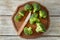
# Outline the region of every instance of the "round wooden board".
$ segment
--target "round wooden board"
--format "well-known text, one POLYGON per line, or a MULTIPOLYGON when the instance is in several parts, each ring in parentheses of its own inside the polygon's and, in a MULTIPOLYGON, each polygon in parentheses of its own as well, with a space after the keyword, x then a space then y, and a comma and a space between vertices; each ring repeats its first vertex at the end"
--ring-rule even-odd
MULTIPOLYGON (((42 10, 46 10, 47 14, 47 18, 44 19, 40 18, 39 18, 42 24, 44 24, 44 25, 46 29, 46 31, 49 27, 50 21, 49 17, 49 13, 46 7, 45 7, 39 3, 37 2, 32 1, 28 2, 19 6, 15 12, 12 18, 13 23, 16 30, 18 32, 19 29, 22 24, 26 18, 26 16, 27 16, 29 12, 26 12, 24 17, 18 22, 15 22, 14 18, 17 14, 17 12, 24 9, 24 5, 27 4, 37 3, 40 4, 41 8, 42 6, 42 10)), ((21 33, 21 35, 19 35, 20 37, 25 38, 35 38, 40 37, 43 33, 40 32, 38 33, 37 34, 35 30, 36 26, 35 24, 32 25, 28 22, 26 25, 26 27, 30 27, 31 26, 33 31, 33 34, 29 36, 24 34, 24 32, 21 33)))

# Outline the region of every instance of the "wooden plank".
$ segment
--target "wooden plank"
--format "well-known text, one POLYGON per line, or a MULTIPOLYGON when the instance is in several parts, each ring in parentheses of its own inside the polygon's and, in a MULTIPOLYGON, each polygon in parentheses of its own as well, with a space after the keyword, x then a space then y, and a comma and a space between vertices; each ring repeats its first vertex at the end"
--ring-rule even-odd
MULTIPOLYGON (((33 0, 4 0, 5 1, 1 0, 0 1, 0 15, 13 15, 18 6, 25 3, 29 1, 33 1, 33 0)), ((35 1, 37 1, 43 5, 46 6, 49 11, 50 15, 60 15, 60 0, 43 0, 45 1, 39 0, 34 0, 35 1)))
POLYGON ((15 35, 16 33, 14 29, 13 24, 11 18, 12 17, 6 17, 8 16, 4 17, 0 17, 0 34, 3 35, 15 35))
MULTIPOLYGON (((16 32, 12 23, 11 16, 0 16, 0 35, 17 35, 16 32)), ((47 32, 43 34, 46 35, 60 35, 60 17, 50 17, 50 26, 47 32)))
POLYGON ((60 40, 60 37, 42 37, 34 39, 24 39, 18 36, 0 36, 0 40, 60 40))

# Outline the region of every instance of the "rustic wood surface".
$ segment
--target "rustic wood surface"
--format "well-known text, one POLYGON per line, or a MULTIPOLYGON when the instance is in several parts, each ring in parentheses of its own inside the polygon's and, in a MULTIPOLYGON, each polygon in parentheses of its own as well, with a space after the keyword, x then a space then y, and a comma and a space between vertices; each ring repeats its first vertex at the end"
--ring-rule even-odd
POLYGON ((11 17, 14 13, 19 5, 21 5, 29 1, 32 1, 32 0, 0 0, 0 40, 60 40, 60 0, 33 0, 34 1, 36 1, 47 7, 48 11, 49 9, 50 22, 50 26, 48 30, 47 29, 47 33, 46 31, 43 36, 35 39, 24 39, 19 37, 16 32, 12 22, 11 17))

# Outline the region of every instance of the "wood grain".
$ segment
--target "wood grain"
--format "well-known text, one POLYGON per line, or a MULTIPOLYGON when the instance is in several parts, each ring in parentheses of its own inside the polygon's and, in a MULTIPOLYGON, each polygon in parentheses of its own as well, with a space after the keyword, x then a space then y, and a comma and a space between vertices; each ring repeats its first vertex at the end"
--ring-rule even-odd
MULTIPOLYGON (((11 1, 7 0, 2 1, 4 0, 0 0, 0 15, 13 15, 19 5, 23 4, 29 1, 34 1, 32 0, 20 0, 22 1, 18 0, 9 0, 11 1)), ((40 3, 45 6, 46 6, 49 11, 50 15, 60 15, 60 0, 52 0, 48 1, 50 0, 46 0, 43 2, 42 0, 38 0, 36 1, 40 3)), ((35 1, 37 0, 33 0, 35 1)))
POLYGON ((21 38, 18 36, 0 36, 0 40, 60 40, 60 37, 42 37, 34 39, 25 39, 21 38))

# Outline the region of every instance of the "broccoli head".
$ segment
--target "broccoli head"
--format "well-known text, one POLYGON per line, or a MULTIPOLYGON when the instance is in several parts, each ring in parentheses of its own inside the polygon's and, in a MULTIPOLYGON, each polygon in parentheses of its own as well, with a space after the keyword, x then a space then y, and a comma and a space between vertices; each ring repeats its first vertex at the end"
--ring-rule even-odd
POLYGON ((46 31, 45 26, 41 23, 36 23, 37 26, 36 31, 37 32, 45 32, 46 31))
POLYGON ((39 22, 38 15, 37 13, 33 13, 30 18, 30 24, 32 24, 36 22, 39 22))
POLYGON ((33 17, 37 18, 38 16, 38 14, 37 13, 33 13, 31 17, 33 17))
POLYGON ((40 10, 41 8, 39 4, 35 3, 32 4, 32 5, 34 9, 33 8, 33 12, 36 12, 40 10))
POLYGON ((32 28, 30 26, 29 28, 25 27, 24 29, 24 33, 27 35, 32 35, 33 33, 32 28))
POLYGON ((26 4, 24 7, 25 11, 31 11, 32 10, 32 6, 30 4, 26 4))
POLYGON ((37 18, 31 18, 30 20, 30 24, 31 24, 41 21, 37 18))
POLYGON ((17 13, 19 14, 15 16, 15 21, 17 22, 23 17, 25 12, 22 10, 17 13))
POLYGON ((47 12, 43 10, 40 10, 39 12, 39 16, 42 18, 46 18, 47 16, 47 12))
POLYGON ((14 19, 17 23, 21 17, 21 16, 16 15, 14 19))

